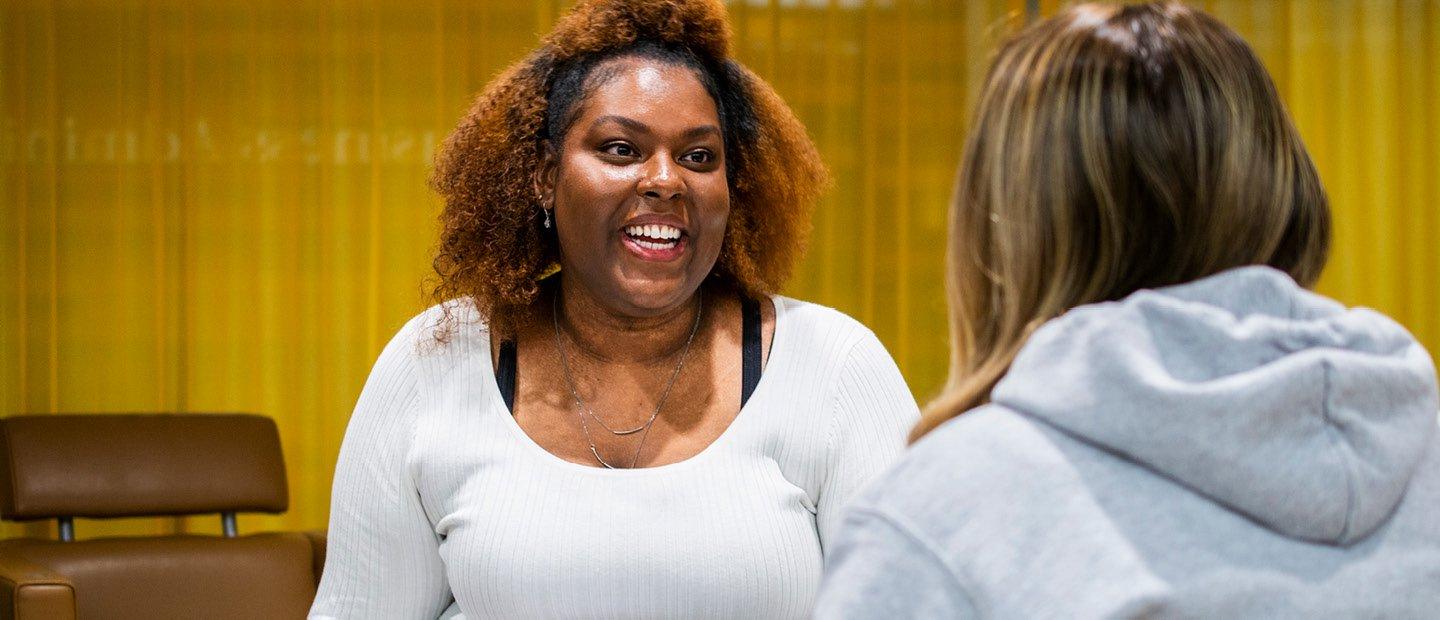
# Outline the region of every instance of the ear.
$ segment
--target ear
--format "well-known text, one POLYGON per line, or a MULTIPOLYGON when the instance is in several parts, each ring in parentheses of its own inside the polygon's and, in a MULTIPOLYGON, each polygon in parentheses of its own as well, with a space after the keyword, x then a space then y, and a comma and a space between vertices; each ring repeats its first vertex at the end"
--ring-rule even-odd
POLYGON ((558 153, 548 142, 542 142, 540 149, 541 153, 541 164, 537 169, 532 179, 532 183, 534 191, 542 208, 553 208, 553 198, 556 178, 558 174, 558 153))

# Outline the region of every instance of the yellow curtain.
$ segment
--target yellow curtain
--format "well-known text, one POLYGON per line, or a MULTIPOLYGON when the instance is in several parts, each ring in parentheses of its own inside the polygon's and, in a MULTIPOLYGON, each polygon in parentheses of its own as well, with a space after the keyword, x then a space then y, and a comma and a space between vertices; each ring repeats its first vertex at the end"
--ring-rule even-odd
MULTIPOLYGON (((241 516, 241 531, 325 527, 331 474, 346 420, 376 354, 396 328, 421 308, 438 203, 424 185, 432 152, 484 82, 531 47, 568 1, 378 0, 338 3, 303 0, 103 0, 73 1, 17 0, 0 11, 0 413, 76 411, 250 411, 272 416, 279 425, 290 474, 292 507, 285 516, 241 516)), ((876 329, 922 400, 940 386, 947 358, 942 283, 945 212, 972 96, 994 43, 1010 23, 1056 10, 1055 2, 1028 0, 746 0, 730 2, 740 56, 776 86, 806 122, 839 182, 817 213, 810 255, 786 293, 840 308, 876 329)), ((1350 303, 1374 306, 1404 322, 1433 350, 1440 346, 1440 208, 1440 0, 1257 1, 1219 0, 1200 3, 1243 33, 1269 65, 1315 157, 1334 203, 1337 229, 1333 259, 1320 288, 1350 303)), ((218 532, 218 518, 78 523, 79 536, 173 531, 218 532)), ((53 535, 53 525, 0 526, 0 535, 53 535)))

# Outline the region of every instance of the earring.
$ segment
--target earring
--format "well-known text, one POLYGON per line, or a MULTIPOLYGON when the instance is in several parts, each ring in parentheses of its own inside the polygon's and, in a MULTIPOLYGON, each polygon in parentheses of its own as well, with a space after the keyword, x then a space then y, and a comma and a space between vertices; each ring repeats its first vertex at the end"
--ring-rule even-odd
POLYGON ((544 215, 544 220, 543 224, 544 228, 548 229, 552 228, 552 223, 550 215, 550 210, 541 208, 544 215))

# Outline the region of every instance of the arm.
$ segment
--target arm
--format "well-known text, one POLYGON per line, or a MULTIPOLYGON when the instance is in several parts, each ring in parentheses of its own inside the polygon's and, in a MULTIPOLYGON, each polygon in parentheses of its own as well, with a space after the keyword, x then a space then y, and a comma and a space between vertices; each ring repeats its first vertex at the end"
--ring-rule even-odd
POLYGON ((880 341, 868 329, 850 351, 846 363, 837 377, 832 399, 830 424, 827 434, 827 473, 819 491, 816 506, 817 527, 822 548, 826 552, 842 517, 845 504, 865 485, 895 462, 904 450, 909 431, 919 417, 918 408, 900 372, 880 341))
POLYGON ((411 333, 420 319, 413 320, 387 345, 372 371, 349 422, 336 467, 324 572, 310 614, 311 618, 436 618, 452 598, 438 551, 438 538, 425 512, 409 465, 420 397, 414 350, 416 338, 411 333))
POLYGON ((904 618, 970 618, 979 616, 954 574, 932 548, 897 522, 873 510, 858 509, 849 514, 832 552, 826 557, 826 570, 814 614, 815 618, 877 618, 889 620, 904 618))
POLYGON ((0 554, 0 618, 13 618, 17 620, 36 619, 73 620, 76 616, 75 601, 73 585, 65 577, 42 566, 13 555, 0 554))

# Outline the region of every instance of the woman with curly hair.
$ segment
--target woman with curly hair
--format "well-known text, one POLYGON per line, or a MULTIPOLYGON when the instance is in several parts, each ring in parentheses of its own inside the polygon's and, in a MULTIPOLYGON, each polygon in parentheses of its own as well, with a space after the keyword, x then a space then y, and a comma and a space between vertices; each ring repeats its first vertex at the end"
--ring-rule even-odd
POLYGON ((1370 310, 1349 308, 1310 291, 1326 260, 1331 218, 1318 174, 1261 61, 1234 31, 1197 9, 1166 3, 1078 5, 1023 31, 999 50, 981 91, 950 212, 951 382, 915 431, 922 437, 899 464, 856 500, 826 561, 829 573, 815 612, 819 618, 1432 618, 1440 607, 1440 444, 1435 366, 1424 348, 1399 324, 1370 310))
POLYGON ((869 330, 834 310, 777 296, 803 247, 810 210, 828 179, 804 128, 770 87, 730 57, 728 25, 719 1, 594 0, 579 3, 532 54, 493 80, 441 149, 433 182, 446 203, 436 264, 438 305, 411 320, 382 352, 350 421, 336 470, 327 563, 312 613, 316 617, 628 617, 794 617, 808 614, 841 505, 898 455, 919 412, 891 358, 869 330))

